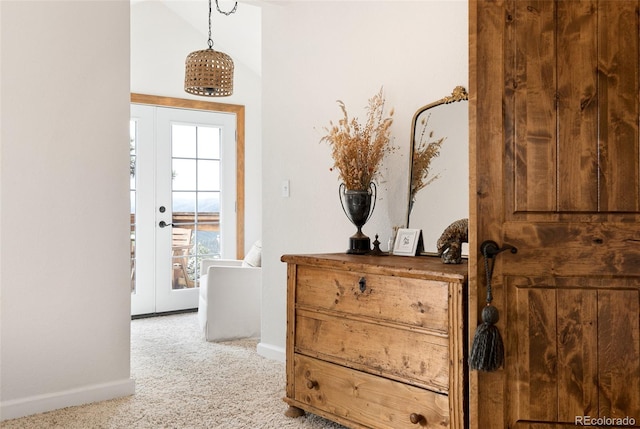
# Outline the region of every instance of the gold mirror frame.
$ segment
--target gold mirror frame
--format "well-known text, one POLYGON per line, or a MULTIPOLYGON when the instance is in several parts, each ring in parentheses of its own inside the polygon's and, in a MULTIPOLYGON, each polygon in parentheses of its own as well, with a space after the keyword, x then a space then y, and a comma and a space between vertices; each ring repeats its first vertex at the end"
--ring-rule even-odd
MULTIPOLYGON (((468 100, 468 94, 466 90, 463 86, 456 86, 450 95, 421 107, 417 110, 412 119, 411 126, 411 146, 409 177, 407 214, 406 223, 407 227, 422 229, 426 240, 428 235, 434 236, 434 232, 427 234, 421 226, 414 220, 413 225, 410 223, 412 207, 416 197, 420 190, 414 195, 412 195, 413 184, 412 181, 414 170, 415 156, 416 148, 420 143, 423 131, 421 127, 421 122, 431 120, 430 116, 436 107, 468 100), (427 119, 422 118, 426 111, 430 113, 427 119)), ((447 131, 440 129, 440 133, 435 136, 435 138, 445 137, 445 141, 442 147, 455 142, 446 142, 447 131)), ((455 159, 436 158, 438 164, 444 162, 448 164, 456 162, 455 159)), ((461 118, 460 127, 468 127, 468 120, 465 118, 461 118)), ((426 125, 432 130, 438 127, 437 123, 430 122, 426 125)), ((430 168, 430 172, 429 177, 440 173, 430 168)), ((447 222, 445 226, 458 219, 443 219, 447 222)), ((443 207, 438 207, 437 210, 441 211, 443 207)), ((468 148, 468 140, 467 144, 464 148, 468 148)), ((448 216, 444 212, 443 217, 448 216)), ((432 243, 425 243, 425 246, 432 243)), ((438 231, 438 235, 443 231, 438 231)))

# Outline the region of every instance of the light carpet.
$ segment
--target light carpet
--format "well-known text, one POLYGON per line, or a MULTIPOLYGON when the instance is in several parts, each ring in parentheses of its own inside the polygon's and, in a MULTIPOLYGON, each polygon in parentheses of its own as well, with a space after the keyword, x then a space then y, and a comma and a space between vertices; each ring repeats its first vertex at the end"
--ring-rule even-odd
POLYGON ((118 429, 131 428, 152 429, 161 428, 184 429, 216 428, 225 429, 246 428, 269 429, 305 428, 312 429, 340 429, 344 427, 311 414, 298 418, 289 418, 283 415, 288 406, 281 400, 285 394, 285 364, 264 358, 256 353, 257 340, 249 339, 218 343, 206 343, 198 326, 196 312, 176 315, 134 320, 131 325, 131 374, 136 383, 136 394, 129 397, 74 407, 6 421, 0 423, 1 429, 42 429, 46 428, 75 429, 118 429))

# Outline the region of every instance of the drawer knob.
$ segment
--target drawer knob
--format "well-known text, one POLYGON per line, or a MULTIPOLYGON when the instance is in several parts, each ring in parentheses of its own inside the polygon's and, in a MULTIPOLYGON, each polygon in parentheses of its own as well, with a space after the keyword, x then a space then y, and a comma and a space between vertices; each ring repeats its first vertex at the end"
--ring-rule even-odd
POLYGON ((412 424, 417 424, 426 425, 427 421, 425 417, 423 415, 416 413, 412 413, 410 416, 410 420, 412 424))
POLYGON ((307 381, 306 385, 308 389, 313 389, 318 388, 318 382, 314 380, 307 380, 307 381))
POLYGON ((359 288, 361 292, 364 292, 366 289, 366 279, 365 277, 361 277, 359 281, 359 288))

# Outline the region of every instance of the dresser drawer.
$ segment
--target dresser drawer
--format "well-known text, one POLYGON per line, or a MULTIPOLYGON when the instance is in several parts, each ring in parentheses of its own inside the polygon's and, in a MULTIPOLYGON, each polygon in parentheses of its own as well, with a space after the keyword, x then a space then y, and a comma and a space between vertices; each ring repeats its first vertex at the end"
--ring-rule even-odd
POLYGON ((448 312, 449 282, 379 275, 363 272, 345 271, 307 266, 298 266, 296 277, 297 282, 296 305, 301 306, 338 311, 354 315, 373 317, 377 319, 426 328, 447 334, 448 324, 448 312))
POLYGON ((397 325, 373 323, 369 321, 335 316, 329 313, 308 311, 299 309, 296 315, 295 351, 301 353, 395 379, 402 379, 408 382, 440 392, 446 393, 449 388, 449 358, 448 341, 446 337, 430 335, 416 330, 401 329, 397 325))
POLYGON ((300 403, 362 425, 378 429, 427 428, 438 428, 449 427, 449 405, 447 396, 419 388, 304 356, 296 355, 294 359, 295 371, 295 394, 294 399, 300 403), (424 419, 417 424, 412 422, 412 413, 414 420, 424 419))

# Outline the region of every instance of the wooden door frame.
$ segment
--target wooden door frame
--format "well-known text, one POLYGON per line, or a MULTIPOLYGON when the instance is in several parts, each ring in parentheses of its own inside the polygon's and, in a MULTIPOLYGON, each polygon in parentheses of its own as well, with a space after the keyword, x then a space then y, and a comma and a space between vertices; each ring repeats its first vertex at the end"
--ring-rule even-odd
POLYGON ((131 93, 131 103, 174 108, 199 110, 220 112, 225 113, 231 113, 236 115, 236 259, 244 259, 244 245, 245 235, 244 231, 245 189, 245 105, 240 105, 178 98, 131 93))
MULTIPOLYGON (((469 230, 469 296, 468 301, 469 351, 473 342, 473 337, 480 320, 480 313, 485 304, 486 292, 482 282, 478 281, 483 270, 479 263, 479 244, 481 240, 491 239, 496 240, 500 233, 495 224, 482 219, 479 214, 487 211, 501 213, 504 202, 501 176, 505 173, 501 168, 491 173, 500 180, 485 180, 478 182, 478 166, 487 164, 478 159, 477 147, 483 147, 482 159, 502 159, 505 134, 503 119, 503 102, 505 87, 504 70, 505 16, 506 5, 504 0, 487 1, 479 0, 469 0, 469 175, 470 197, 469 230), (494 236, 478 237, 479 230, 494 236), (482 19, 482 28, 478 27, 479 15, 482 19)), ((494 392, 504 392, 506 388, 504 369, 492 373, 469 371, 469 427, 477 429, 504 427, 504 397, 496 400, 494 392), (489 402, 479 404, 479 398, 489 402)), ((494 290, 494 301, 500 308, 504 308, 504 294, 499 290, 494 290)))
MULTIPOLYGON (((473 343, 473 326, 478 321, 477 278, 477 258, 478 254, 477 233, 477 211, 476 176, 477 172, 476 153, 476 141, 477 135, 476 131, 477 87, 478 83, 476 74, 477 68, 477 16, 477 3, 473 0, 469 0, 468 8, 469 36, 468 58, 469 76, 468 90, 469 96, 469 111, 468 115, 469 131, 469 214, 468 235, 469 249, 468 270, 468 330, 468 350, 470 350, 473 343)), ((468 420, 470 429, 478 429, 478 372, 469 370, 468 375, 468 420)))

